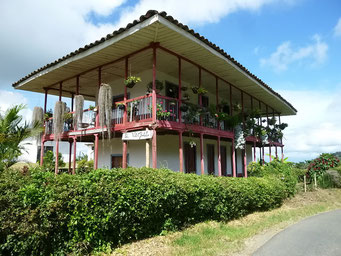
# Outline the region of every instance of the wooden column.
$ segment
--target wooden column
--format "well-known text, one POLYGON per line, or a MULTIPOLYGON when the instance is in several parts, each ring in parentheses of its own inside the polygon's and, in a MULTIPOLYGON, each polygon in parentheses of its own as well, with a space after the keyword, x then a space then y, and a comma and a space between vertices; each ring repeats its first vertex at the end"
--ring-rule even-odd
MULTIPOLYGON (((199 67, 199 87, 203 86, 202 85, 201 71, 201 67, 199 67)), ((202 106, 202 94, 199 94, 199 104, 201 108, 202 106)), ((202 125, 202 115, 200 115, 200 125, 202 125)))
POLYGON ((262 146, 262 165, 266 164, 265 163, 265 159, 264 146, 262 146))
POLYGON ((72 173, 74 176, 76 169, 76 149, 77 139, 76 135, 73 139, 73 166, 72 173))
POLYGON ((40 166, 44 165, 43 164, 44 150, 44 144, 45 142, 42 138, 41 142, 41 146, 40 159, 40 166))
POLYGON ((243 150, 243 165, 244 171, 243 169, 244 175, 244 176, 246 179, 248 175, 247 174, 247 166, 246 151, 246 145, 245 148, 243 150))
POLYGON ((62 99, 62 82, 60 82, 59 87, 59 101, 63 100, 62 99))
POLYGON ((278 159, 278 150, 276 145, 275 147, 275 154, 277 161, 278 159))
MULTIPOLYGON (((156 78, 156 47, 157 46, 153 45, 153 59, 152 76, 152 112, 152 118, 153 122, 156 122, 157 118, 157 112, 156 108, 157 104, 156 87, 156 82, 155 84, 156 78)), ((157 168, 155 167, 152 168, 157 168)), ((153 165, 154 166, 154 162, 153 165)))
POLYGON ((94 134, 95 138, 94 157, 94 169, 96 170, 98 167, 98 151, 99 141, 98 134, 94 134))
POLYGON ((150 141, 148 138, 146 141, 145 147, 146 145, 146 157, 145 161, 146 163, 146 167, 149 168, 150 166, 150 141))
POLYGON ((56 150, 55 165, 55 174, 57 175, 59 171, 59 140, 57 140, 56 143, 56 150))
POLYGON ((44 89, 45 91, 44 106, 44 115, 47 111, 47 103, 48 89, 44 89))
MULTIPOLYGON (((179 84, 178 91, 178 121, 180 124, 182 120, 181 116, 182 118, 181 109, 180 109, 182 102, 181 103, 182 96, 182 92, 181 88, 182 86, 181 69, 181 59, 182 58, 178 57, 178 74, 179 78, 178 83, 179 84)), ((182 137, 182 134, 181 135, 182 137)))
MULTIPOLYGON (((128 86, 124 85, 124 103, 125 105, 123 117, 123 122, 124 126, 126 125, 127 121, 127 109, 128 107, 126 102, 127 100, 127 87, 128 86)), ((127 58, 129 57, 125 58, 125 79, 129 78, 128 77, 128 61, 130 60, 127 58)), ((125 168, 127 167, 122 167, 125 168)))
POLYGON ((72 93, 71 96, 71 112, 75 111, 74 110, 74 93, 72 93))
POLYGON ((79 74, 76 78, 76 95, 79 95, 79 91, 80 83, 79 81, 80 77, 79 74))
POLYGON ((231 147, 232 157, 231 162, 232 160, 232 173, 233 177, 236 177, 236 156, 235 152, 234 139, 232 139, 232 143, 231 147))
POLYGON ((221 153, 220 146, 221 142, 220 140, 220 136, 218 136, 217 139, 217 144, 218 160, 218 176, 222 176, 221 160, 221 153))
POLYGON ((201 171, 201 175, 204 175, 204 158, 203 145, 204 147, 203 143, 204 145, 203 139, 203 135, 204 134, 200 133, 200 155, 201 171))
MULTIPOLYGON (((98 100, 98 96, 97 97, 97 110, 95 122, 95 126, 98 127, 99 127, 99 111, 98 100)), ((99 89, 101 85, 101 67, 99 67, 98 70, 98 89, 97 96, 99 91, 99 89)))
POLYGON ((68 169, 68 173, 71 173, 71 161, 72 147, 72 141, 69 141, 69 160, 68 169))
POLYGON ((269 162, 273 161, 272 160, 271 149, 271 142, 269 142, 269 162))
POLYGON ((122 142, 122 168, 127 168, 127 154, 128 142, 124 140, 122 142))
MULTIPOLYGON (((216 77, 216 109, 218 112, 219 97, 219 89, 218 82, 218 78, 216 75, 215 79, 216 77)), ((217 129, 220 130, 220 123, 217 119, 217 129)))
POLYGON ((281 146, 281 153, 282 157, 281 158, 283 162, 284 159, 284 153, 283 146, 281 146))
POLYGON ((179 172, 183 173, 183 142, 182 131, 179 131, 179 172))
POLYGON ((157 133, 155 129, 153 130, 152 145, 152 166, 155 170, 157 167, 157 133))

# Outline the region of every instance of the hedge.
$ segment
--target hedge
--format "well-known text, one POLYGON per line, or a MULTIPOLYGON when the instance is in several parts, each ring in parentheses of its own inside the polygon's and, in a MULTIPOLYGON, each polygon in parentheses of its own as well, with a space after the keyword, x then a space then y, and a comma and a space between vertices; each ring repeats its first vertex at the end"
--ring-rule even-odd
POLYGON ((182 174, 163 169, 159 170, 144 168, 130 168, 126 169, 102 169, 79 175, 60 174, 56 176, 52 173, 42 171, 38 169, 31 169, 29 173, 7 170, 0 174, 0 255, 46 255, 50 254, 61 255, 70 253, 85 254, 94 251, 104 251, 126 242, 159 234, 167 230, 177 230, 187 225, 207 220, 225 221, 239 217, 255 211, 263 211, 279 206, 288 195, 286 184, 279 179, 272 177, 261 178, 253 177, 248 179, 206 176, 200 176, 193 174, 182 174))

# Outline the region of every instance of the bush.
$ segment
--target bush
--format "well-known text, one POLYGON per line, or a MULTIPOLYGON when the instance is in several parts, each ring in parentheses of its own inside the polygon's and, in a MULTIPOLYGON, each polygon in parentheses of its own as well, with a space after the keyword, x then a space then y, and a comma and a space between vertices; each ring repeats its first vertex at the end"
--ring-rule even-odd
POLYGON ((112 247, 132 240, 145 238, 162 233, 165 230, 175 230, 191 224, 207 220, 225 221, 239 217, 255 211, 263 211, 279 206, 289 193, 291 184, 284 174, 285 182, 277 179, 275 175, 266 175, 266 178, 251 177, 247 179, 222 177, 200 176, 193 174, 183 174, 164 169, 158 170, 147 168, 140 168, 116 169, 108 170, 104 169, 78 175, 61 174, 56 176, 50 172, 46 172, 36 168, 25 174, 15 171, 6 171, 0 174, 0 254, 25 255, 67 254, 72 252, 78 254, 86 254, 92 251, 102 251, 112 247))
POLYGON ((295 168, 293 163, 282 161, 274 157, 274 160, 270 162, 263 165, 257 162, 253 162, 249 164, 248 169, 249 176, 258 177, 272 177, 277 179, 283 182, 285 186, 286 196, 293 196, 296 192, 296 185, 298 181, 307 172, 301 169, 295 168))
POLYGON ((340 164, 340 160, 335 156, 331 154, 325 153, 323 153, 317 158, 312 161, 308 167, 308 173, 310 177, 314 177, 313 176, 315 173, 317 177, 322 176, 328 169, 336 167, 340 164))
POLYGON ((92 160, 86 161, 88 160, 84 158, 78 161, 77 162, 77 168, 76 170, 77 174, 86 173, 87 173, 93 170, 94 165, 94 161, 92 160))
MULTIPOLYGON (((49 150, 44 154, 43 161, 43 166, 42 166, 44 170, 49 171, 54 171, 55 165, 55 159, 56 159, 54 155, 53 151, 49 150)), ((58 158, 58 163, 59 167, 64 167, 65 165, 65 161, 64 163, 62 155, 59 151, 58 158)), ((37 162, 40 163, 40 161, 37 162)))

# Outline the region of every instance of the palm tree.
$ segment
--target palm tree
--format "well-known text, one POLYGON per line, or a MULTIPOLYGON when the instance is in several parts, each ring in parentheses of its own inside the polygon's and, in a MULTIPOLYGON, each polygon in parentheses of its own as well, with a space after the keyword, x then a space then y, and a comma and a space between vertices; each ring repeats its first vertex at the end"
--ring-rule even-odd
POLYGON ((22 154, 23 146, 21 143, 26 139, 33 136, 42 131, 42 124, 37 122, 31 125, 27 122, 23 122, 23 117, 18 113, 26 107, 23 105, 18 105, 8 109, 5 113, 0 113, 0 172, 4 169, 9 167, 16 162, 18 157, 22 154))

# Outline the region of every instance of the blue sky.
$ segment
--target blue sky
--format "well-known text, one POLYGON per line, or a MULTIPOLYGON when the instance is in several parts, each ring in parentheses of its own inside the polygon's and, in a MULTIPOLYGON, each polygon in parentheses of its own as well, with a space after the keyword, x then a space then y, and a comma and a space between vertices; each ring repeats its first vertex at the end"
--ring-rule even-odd
MULTIPOLYGON (((186 24, 218 45, 291 102, 299 111, 297 116, 284 119, 290 124, 285 134, 286 154, 293 161, 310 159, 322 152, 341 151, 341 33, 341 2, 336 0, 323 1, 313 0, 212 0, 164 1, 142 0, 136 1, 114 0, 61 0, 57 1, 31 0, 2 0, 0 4, 0 29, 2 33, 0 43, 0 108, 4 109, 17 102, 27 103, 28 108, 25 113, 28 119, 34 106, 42 104, 44 96, 12 89, 10 84, 38 68, 86 44, 95 40, 132 21, 150 9, 164 10, 182 23, 186 24)), ((49 98, 50 104, 54 100, 49 98)))

